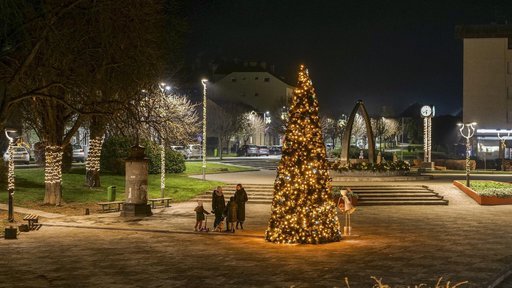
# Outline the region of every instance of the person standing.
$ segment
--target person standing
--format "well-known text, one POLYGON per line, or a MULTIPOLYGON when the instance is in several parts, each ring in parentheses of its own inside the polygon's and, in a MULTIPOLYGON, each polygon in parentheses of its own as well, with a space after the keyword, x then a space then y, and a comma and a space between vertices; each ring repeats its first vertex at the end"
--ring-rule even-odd
POLYGON ((234 233, 235 231, 235 222, 237 222, 237 204, 234 198, 234 196, 231 196, 226 206, 225 212, 226 218, 226 232, 230 232, 234 233))
POLYGON ((240 224, 240 229, 244 230, 243 225, 243 224, 245 220, 245 204, 248 200, 247 194, 245 190, 242 186, 241 184, 236 184, 235 201, 236 202, 238 207, 237 214, 237 219, 236 228, 237 230, 240 224))
POLYGON ((223 193, 222 188, 223 187, 219 186, 213 191, 212 196, 212 212, 215 216, 214 225, 214 229, 221 223, 223 219, 223 215, 226 205, 223 193))
MULTIPOLYGON (((202 201, 198 201, 198 204, 194 210, 196 213, 196 223, 194 229, 194 231, 204 231, 202 226, 202 223, 205 219, 205 214, 210 214, 203 208, 203 204, 202 201)), ((204 227, 205 231, 206 229, 206 227, 204 227)))

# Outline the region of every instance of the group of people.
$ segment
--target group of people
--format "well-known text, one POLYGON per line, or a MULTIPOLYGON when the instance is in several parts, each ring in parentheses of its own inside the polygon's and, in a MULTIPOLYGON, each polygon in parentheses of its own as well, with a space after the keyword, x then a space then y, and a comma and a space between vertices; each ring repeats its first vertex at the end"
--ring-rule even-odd
MULTIPOLYGON (((215 231, 222 231, 222 225, 225 219, 226 223, 226 227, 225 231, 234 233, 236 229, 244 229, 243 226, 245 219, 245 204, 248 200, 247 193, 241 184, 237 184, 234 196, 231 196, 229 200, 226 204, 221 185, 219 186, 212 192, 212 208, 211 213, 215 215, 215 218, 213 226, 215 231)), ((201 229, 202 223, 205 219, 205 214, 211 214, 204 209, 201 201, 198 201, 198 205, 195 209, 196 215, 196 224, 193 230, 197 231, 201 229)))

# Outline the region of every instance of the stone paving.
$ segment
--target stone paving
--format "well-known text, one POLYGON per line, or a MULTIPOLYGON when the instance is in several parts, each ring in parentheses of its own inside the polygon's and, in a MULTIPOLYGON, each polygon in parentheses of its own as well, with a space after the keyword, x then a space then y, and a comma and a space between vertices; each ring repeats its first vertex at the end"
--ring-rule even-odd
POLYGON ((375 283, 369 276, 376 276, 392 287, 406 287, 425 283, 432 287, 440 276, 454 284, 465 280, 471 283, 459 287, 486 287, 512 266, 512 206, 480 206, 450 184, 442 181, 425 182, 450 201, 450 206, 420 206, 360 207, 353 215, 353 233, 359 236, 336 243, 320 245, 279 245, 265 242, 263 237, 270 211, 269 205, 248 204, 246 230, 234 234, 193 232, 194 216, 192 202, 176 204, 170 208, 154 210, 155 215, 144 219, 127 219, 118 217, 118 213, 47 219, 43 219, 44 226, 40 230, 20 234, 18 240, 0 240, 0 287, 202 287, 206 286, 229 287, 345 287, 344 278, 348 276, 351 288, 370 287, 375 283))

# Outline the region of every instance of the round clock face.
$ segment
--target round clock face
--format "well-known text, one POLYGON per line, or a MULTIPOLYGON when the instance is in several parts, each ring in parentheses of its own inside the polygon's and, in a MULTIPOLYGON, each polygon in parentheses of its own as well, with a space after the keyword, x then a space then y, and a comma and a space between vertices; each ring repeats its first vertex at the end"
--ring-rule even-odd
POLYGON ((426 105, 421 108, 421 114, 422 116, 427 117, 431 115, 432 113, 432 108, 429 106, 426 105))

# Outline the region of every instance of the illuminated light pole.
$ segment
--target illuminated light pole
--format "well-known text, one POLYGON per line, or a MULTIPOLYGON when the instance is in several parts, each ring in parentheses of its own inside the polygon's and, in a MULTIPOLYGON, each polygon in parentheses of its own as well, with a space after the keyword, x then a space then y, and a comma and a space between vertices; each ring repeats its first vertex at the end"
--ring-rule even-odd
POLYGON ((461 127, 459 130, 461 134, 466 140, 466 186, 470 188, 470 139, 474 134, 476 130, 475 126, 478 124, 476 122, 472 122, 470 123, 461 123, 457 124, 461 127))
MULTIPOLYGON (((270 113, 271 112, 267 111, 263 114, 264 116, 265 130, 264 133, 264 145, 267 145, 265 142, 265 137, 269 128, 270 127, 266 127, 269 126, 271 122, 271 118, 270 113)), ((271 139, 270 134, 269 132, 268 141, 268 145, 270 145, 271 145, 271 139)))
POLYGON ((13 207, 13 196, 15 192, 15 185, 14 162, 14 145, 13 147, 14 138, 9 135, 9 133, 17 133, 17 130, 13 129, 5 129, 5 135, 9 141, 9 145, 8 149, 9 153, 8 174, 8 222, 14 222, 13 207))
POLYGON ((504 135, 502 136, 500 135, 500 131, 498 129, 497 136, 500 141, 500 153, 501 167, 501 171, 504 171, 504 157, 506 145, 505 141, 510 137, 510 131, 504 131, 508 134, 505 136, 504 135))
POLYGON ((206 112, 207 104, 207 87, 206 82, 208 82, 208 80, 206 79, 202 79, 201 82, 203 86, 203 137, 202 142, 203 140, 202 147, 202 180, 206 180, 205 176, 206 170, 206 140, 207 134, 206 130, 207 126, 207 118, 206 120, 207 114, 207 110, 206 112))
MULTIPOLYGON (((161 198, 165 198, 165 175, 166 171, 165 160, 165 142, 162 138, 161 141, 160 147, 161 153, 161 182, 160 188, 161 190, 161 198)), ((159 87, 164 97, 168 94, 165 93, 171 91, 171 86, 166 84, 165 82, 160 82, 159 87)))

